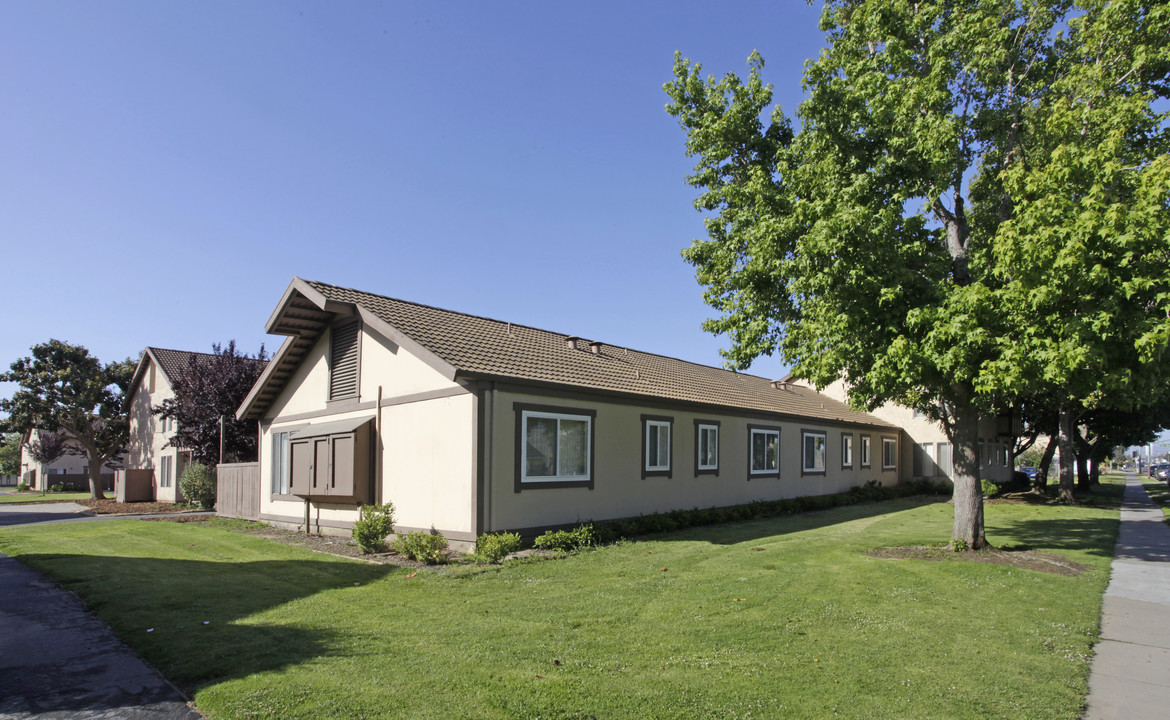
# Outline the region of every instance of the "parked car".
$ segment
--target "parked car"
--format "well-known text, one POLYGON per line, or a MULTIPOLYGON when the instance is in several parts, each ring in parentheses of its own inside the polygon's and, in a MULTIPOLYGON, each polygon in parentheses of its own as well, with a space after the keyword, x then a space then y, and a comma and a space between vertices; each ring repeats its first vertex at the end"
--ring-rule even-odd
POLYGON ((1170 464, 1160 464, 1155 467, 1155 472, 1154 477, 1159 480, 1163 481, 1170 482, 1170 464))
POLYGON ((1028 476, 1027 477, 1029 482, 1033 482, 1039 477, 1039 471, 1037 467, 1029 466, 1020 466, 1017 472, 1021 472, 1028 476))

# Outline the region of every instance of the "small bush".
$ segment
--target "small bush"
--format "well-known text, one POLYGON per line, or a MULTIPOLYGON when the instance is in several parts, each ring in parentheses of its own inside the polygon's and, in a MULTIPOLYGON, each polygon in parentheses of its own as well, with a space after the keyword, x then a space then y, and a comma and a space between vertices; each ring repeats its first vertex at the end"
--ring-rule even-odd
POLYGON ((477 539, 475 556, 479 561, 490 564, 499 563, 503 558, 519 549, 521 544, 521 538, 518 533, 510 532, 503 532, 496 534, 484 534, 477 539))
MULTIPOLYGON (((548 531, 535 539, 534 546, 540 549, 570 552, 596 543, 596 534, 592 525, 587 523, 570 530, 548 531)), ((665 519, 657 514, 656 518, 660 521, 665 519)))
POLYGON ((365 505, 361 507, 359 519, 355 522, 352 533, 354 538, 362 552, 366 554, 382 552, 386 550, 386 538, 393 530, 394 517, 393 516, 394 508, 392 503, 386 503, 380 506, 374 505, 365 505))
POLYGON ((981 479, 981 490, 983 496, 989 498, 998 496, 1000 494, 1001 490, 1000 486, 988 479, 981 479))
POLYGON ((215 472, 207 466, 200 463, 191 463, 184 470, 179 480, 179 488, 185 498, 190 502, 197 504, 204 509, 213 509, 216 501, 216 479, 215 472))
POLYGON ((67 490, 63 483, 57 483, 50 486, 48 490, 49 493, 63 493, 67 490))
POLYGON ((445 552, 448 546, 447 539, 440 534, 433 534, 421 531, 417 531, 401 535, 396 538, 393 544, 394 549, 399 553, 414 560, 428 564, 437 564, 443 562, 446 558, 445 552))
POLYGON ((970 546, 965 539, 959 538, 952 538, 950 545, 952 551, 957 553, 962 552, 966 552, 970 550, 970 546))
POLYGON ((22 481, 16 486, 17 492, 24 492, 28 491, 29 486, 26 482, 22 481))

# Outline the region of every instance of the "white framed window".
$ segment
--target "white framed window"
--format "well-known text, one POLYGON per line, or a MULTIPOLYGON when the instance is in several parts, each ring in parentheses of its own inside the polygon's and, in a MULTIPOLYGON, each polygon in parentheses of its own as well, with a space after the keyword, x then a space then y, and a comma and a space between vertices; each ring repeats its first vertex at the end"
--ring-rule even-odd
POLYGON ((817 474, 826 472, 827 441, 825 432, 802 430, 802 473, 812 473, 817 474))
POLYGON ((914 477, 931 477, 935 474, 934 471, 935 464, 934 459, 934 449, 932 443, 926 442, 917 444, 917 450, 914 454, 913 461, 913 471, 912 473, 914 477))
POLYGON ((673 417, 642 415, 642 439, 643 455, 642 478, 653 476, 663 476, 670 477, 671 473, 672 441, 672 431, 673 417))
POLYGON ((888 469, 892 469, 896 467, 897 451, 897 442, 895 438, 890 438, 884 437, 881 439, 882 445, 882 466, 883 470, 888 469))
POLYGON ((719 464, 719 423, 715 421, 695 420, 696 432, 696 474, 718 474, 719 464))
POLYGON ((275 495, 290 495, 290 448, 288 432, 274 432, 272 436, 272 457, 271 492, 275 495))
POLYGON ((860 435, 860 463, 863 468, 871 466, 871 437, 868 435, 860 435))
POLYGON ((159 486, 163 488, 167 488, 172 486, 173 460, 173 456, 164 456, 160 458, 159 486))
POLYGON ((592 486, 592 462, 594 411, 514 403, 517 416, 516 442, 517 446, 516 490, 520 491, 522 487, 539 487, 592 486))
POLYGON ((842 468, 852 468, 854 464, 853 455, 853 434, 842 434, 842 446, 841 460, 842 468))
POLYGON ((779 476, 780 438, 780 428, 749 425, 749 477, 779 476))
POLYGON ((986 466, 985 459, 985 444, 983 439, 978 439, 977 444, 977 455, 980 469, 982 469, 986 466))

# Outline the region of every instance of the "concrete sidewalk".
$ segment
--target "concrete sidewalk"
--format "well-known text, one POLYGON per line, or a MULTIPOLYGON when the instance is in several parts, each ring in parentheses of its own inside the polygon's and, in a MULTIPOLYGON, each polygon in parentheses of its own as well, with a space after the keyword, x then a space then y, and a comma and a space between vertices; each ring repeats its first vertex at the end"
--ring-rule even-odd
POLYGON ((100 718, 123 718, 131 720, 199 720, 201 716, 186 705, 179 693, 160 675, 118 639, 106 625, 85 609, 79 599, 11 558, 0 554, 0 719, 93 720, 100 718))
POLYGON ((1160 507, 1150 500, 1139 478, 1131 475, 1127 479, 1121 515, 1121 530, 1115 549, 1111 579, 1104 598, 1100 641, 1096 646, 1089 683, 1089 693, 1085 720, 1138 720, 1167 717, 1170 712, 1170 528, 1160 507))

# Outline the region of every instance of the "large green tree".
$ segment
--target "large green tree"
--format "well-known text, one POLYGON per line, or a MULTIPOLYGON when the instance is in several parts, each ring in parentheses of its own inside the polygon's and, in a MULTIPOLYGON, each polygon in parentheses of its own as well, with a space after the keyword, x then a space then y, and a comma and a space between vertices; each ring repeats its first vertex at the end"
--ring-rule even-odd
MULTIPOLYGON (((763 59, 753 53, 747 77, 702 78, 700 66, 676 56, 668 108, 687 133, 687 153, 699 159, 690 183, 702 190, 695 206, 705 213, 709 239, 696 241, 684 254, 697 270, 706 301, 721 313, 705 327, 730 336, 729 364, 743 367, 762 354, 778 354, 818 387, 843 378, 853 405, 872 408, 890 400, 925 411, 941 423, 954 446, 954 538, 976 548, 985 544, 977 451, 979 416, 1004 409, 1030 394, 1065 392, 1070 402, 1088 402, 1087 386, 1051 372, 1051 367, 1021 346, 1021 321, 1030 321, 1018 299, 1028 288, 1014 287, 1023 263, 1040 262, 1026 253, 1004 251, 1004 224, 1027 215, 1030 199, 1067 192, 1047 160, 1058 145, 1081 159, 1079 169, 1092 178, 1091 157, 1077 155, 1090 144, 1067 137, 1080 129, 1047 122, 1059 106, 1081 107, 1074 81, 1058 82, 1092 59, 1097 19, 1117 6, 1156 29, 1127 35, 1134 67, 1126 81, 1145 84, 1145 108, 1165 92, 1165 78, 1153 77, 1166 56, 1165 8, 1157 2, 1039 2, 1031 0, 829 0, 821 16, 829 47, 804 67, 805 100, 798 109, 799 132, 778 107, 764 120, 772 89, 762 81, 763 59)), ((1049 214, 1048 233, 1018 222, 1013 247, 1060 246, 1083 219, 1049 214)), ((1152 324, 1139 354, 1126 356, 1154 378, 1158 372, 1147 362, 1166 346, 1166 317, 1159 307, 1145 308, 1152 324)), ((1139 272, 1165 278, 1165 264, 1139 272)), ((1141 133, 1128 138, 1134 148, 1147 142, 1141 133)), ((1105 338, 1119 325, 1092 328, 1105 338)), ((1151 171, 1139 162, 1132 174, 1151 171)), ((1135 372, 1130 365, 1109 371, 1135 372)), ((1103 213, 1090 204, 1082 212, 1103 213)))
POLYGON ((169 442, 171 446, 190 449, 193 461, 214 467, 222 461, 250 461, 256 459, 258 438, 256 422, 236 420, 235 413, 265 368, 268 357, 263 344, 255 356, 239 352, 233 339, 225 346, 215 344, 211 355, 192 355, 188 363, 172 381, 174 397, 163 400, 153 411, 161 417, 173 420, 178 428, 169 442))
POLYGON ((0 475, 20 476, 21 439, 21 435, 17 433, 0 434, 0 475))
POLYGON ((36 429, 49 432, 67 431, 85 451, 89 462, 91 498, 104 498, 99 480, 102 466, 123 451, 128 439, 128 418, 122 411, 122 397, 133 375, 133 360, 104 364, 84 347, 56 340, 32 346, 30 356, 13 362, 8 372, 0 374, 0 381, 17 383, 18 387, 10 399, 0 399, 0 410, 9 414, 0 425, 2 431, 23 433, 36 429))

